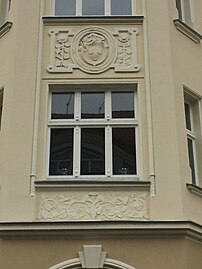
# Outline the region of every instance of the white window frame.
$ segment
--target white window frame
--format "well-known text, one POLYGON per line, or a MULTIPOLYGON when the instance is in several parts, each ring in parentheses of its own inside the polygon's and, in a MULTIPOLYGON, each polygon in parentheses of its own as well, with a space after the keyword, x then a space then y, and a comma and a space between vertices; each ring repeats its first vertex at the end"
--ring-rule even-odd
MULTIPOLYGON (((105 10, 105 14, 100 16, 111 16, 111 0, 104 0, 105 10)), ((75 0, 76 2, 76 12, 75 17, 80 16, 82 16, 82 0, 75 0)), ((131 12, 132 16, 136 14, 135 13, 134 11, 135 11, 137 6, 136 3, 137 0, 131 0, 131 10, 132 8, 131 12)), ((55 16, 55 0, 52 0, 52 15, 55 16)), ((125 16, 130 16, 130 15, 122 15, 125 16)), ((92 14, 91 16, 93 16, 92 14)), ((95 16, 97 16, 96 14, 95 16)))
MULTIPOLYGON (((96 181, 96 180, 107 181, 112 180, 130 181, 139 180, 139 168, 140 164, 139 143, 139 131, 138 108, 137 94, 138 88, 138 83, 134 83, 130 84, 122 84, 130 86, 129 89, 125 89, 126 92, 131 91, 131 87, 134 87, 134 100, 135 118, 128 118, 130 119, 121 118, 113 119, 110 123, 111 115, 111 96, 111 92, 115 91, 125 92, 122 90, 113 89, 113 84, 110 84, 111 90, 105 90, 105 119, 80 119, 80 108, 81 97, 80 93, 85 91, 82 89, 85 85, 79 85, 75 88, 73 84, 50 84, 49 86, 50 90, 49 95, 48 117, 47 130, 47 144, 46 169, 46 178, 49 180, 80 180, 86 179, 96 181), (85 126, 87 128, 92 126, 92 128, 97 127, 101 127, 105 128, 105 175, 80 175, 80 158, 81 126, 85 126), (50 132, 51 128, 59 128, 66 127, 70 126, 75 129, 74 133, 73 152, 73 175, 49 175, 50 142, 50 132), (117 127, 135 127, 135 138, 136 166, 136 174, 118 175, 113 175, 112 158, 112 136, 111 134, 112 130, 112 126, 117 127), (75 92, 75 100, 74 98, 75 112, 74 119, 66 121, 67 120, 59 120, 51 119, 51 98, 52 92, 64 92, 65 86, 69 86, 69 92, 75 92), (63 90, 59 87, 64 86, 63 90), (74 90, 71 89, 72 86, 74 90)), ((99 90, 99 83, 97 89, 93 90, 86 89, 86 86, 85 86, 86 92, 104 92, 102 85, 99 90)), ((104 87, 109 88, 109 84, 106 83, 104 87)))
POLYGON ((175 0, 178 1, 180 3, 180 7, 178 7, 179 17, 183 22, 192 27, 192 25, 194 21, 194 14, 193 1, 191 0, 175 0), (190 13, 190 16, 187 16, 186 14, 187 12, 190 13), (188 6, 188 10, 186 10, 186 6, 188 6), (186 1, 186 5, 185 3, 186 1))
MULTIPOLYGON (((201 169, 202 170, 198 164, 198 160, 202 158, 201 146, 202 138, 201 133, 202 135, 201 124, 201 98, 190 90, 186 88, 184 88, 184 103, 185 103, 189 106, 190 116, 191 129, 190 130, 186 128, 187 143, 187 147, 188 151, 189 151, 188 146, 188 140, 189 138, 192 142, 192 153, 193 157, 194 175, 195 173, 194 178, 192 172, 192 184, 196 185, 200 185, 200 180, 202 173, 201 169)), ((185 122, 186 120, 186 114, 185 116, 185 122)), ((190 159, 189 162, 190 164, 190 159)), ((189 152, 188 153, 189 156, 189 152)))

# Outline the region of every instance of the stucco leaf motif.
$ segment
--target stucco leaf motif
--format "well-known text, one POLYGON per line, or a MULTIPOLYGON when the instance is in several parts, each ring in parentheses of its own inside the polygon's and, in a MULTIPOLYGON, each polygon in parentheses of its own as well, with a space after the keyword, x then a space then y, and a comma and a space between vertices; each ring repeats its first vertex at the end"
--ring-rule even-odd
POLYGON ((68 66, 68 61, 70 58, 70 44, 68 38, 68 36, 64 34, 61 34, 57 36, 55 46, 55 62, 56 60, 55 66, 58 67, 63 67, 67 68, 68 66))
POLYGON ((85 193, 81 193, 65 195, 64 194, 48 195, 42 196, 41 199, 38 217, 38 219, 45 220, 111 220, 129 220, 148 219, 148 210, 146 201, 147 195, 120 193, 99 193, 97 192, 85 193))
POLYGON ((130 34, 127 32, 123 33, 120 33, 118 39, 118 53, 116 63, 122 66, 130 66, 132 63, 132 54, 131 45, 130 34))

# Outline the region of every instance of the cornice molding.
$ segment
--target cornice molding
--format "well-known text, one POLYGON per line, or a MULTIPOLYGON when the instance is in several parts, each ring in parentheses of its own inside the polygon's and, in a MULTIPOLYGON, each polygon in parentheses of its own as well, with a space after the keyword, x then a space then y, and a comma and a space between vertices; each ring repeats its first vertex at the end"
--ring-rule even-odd
POLYGON ((202 197, 202 188, 198 186, 193 184, 188 184, 187 182, 187 186, 188 190, 189 190, 193 193, 197 195, 202 197))
POLYGON ((95 222, 84 221, 82 222, 0 222, 0 239, 30 239, 55 238, 64 238, 66 237, 79 238, 83 236, 93 238, 111 238, 109 237, 118 238, 186 238, 202 243, 202 226, 191 221, 120 221, 119 222, 113 221, 101 221, 95 222))
POLYGON ((103 24, 109 23, 114 24, 120 23, 119 24, 125 23, 134 24, 142 24, 144 19, 144 17, 143 15, 139 15, 137 16, 122 16, 124 17, 118 16, 99 16, 101 17, 96 16, 84 17, 85 16, 79 17, 74 17, 76 16, 71 17, 51 16, 45 16, 42 18, 45 25, 52 25, 71 24, 69 23, 78 24, 103 24))
POLYGON ((178 19, 175 19, 174 22, 175 27, 181 32, 189 38, 196 43, 200 43, 200 42, 202 39, 202 35, 200 34, 192 28, 185 23, 178 19))
POLYGON ((12 22, 7 22, 3 24, 0 28, 0 38, 4 36, 11 28, 12 26, 12 22))

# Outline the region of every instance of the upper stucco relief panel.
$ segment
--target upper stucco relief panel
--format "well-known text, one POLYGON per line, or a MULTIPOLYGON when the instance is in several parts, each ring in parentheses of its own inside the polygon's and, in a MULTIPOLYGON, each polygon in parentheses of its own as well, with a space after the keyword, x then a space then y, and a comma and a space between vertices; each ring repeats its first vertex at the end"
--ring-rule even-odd
POLYGON ((108 191, 96 188, 96 190, 67 190, 68 189, 62 190, 40 191, 36 191, 36 219, 41 221, 60 220, 66 220, 70 221, 81 220, 149 220, 149 194, 147 191, 115 190, 108 191))
POLYGON ((143 76, 143 54, 142 33, 140 25, 132 26, 125 25, 121 26, 108 25, 104 27, 85 25, 87 26, 51 27, 47 27, 44 38, 44 68, 47 72, 44 72, 44 77, 49 76, 74 76, 76 77, 80 74, 84 76, 105 75, 111 74, 113 77, 127 74, 134 77, 134 76, 139 77, 143 76))
POLYGON ((111 68, 115 70, 115 72, 137 72, 141 69, 137 63, 137 53, 136 38, 138 34, 138 30, 135 28, 126 29, 122 28, 118 28, 114 29, 114 32, 110 32, 103 28, 97 27, 87 27, 77 32, 72 29, 53 29, 49 31, 51 39, 51 47, 50 64, 48 67, 48 72, 59 72, 72 73, 74 69, 79 69, 87 73, 92 74, 101 73, 111 68))

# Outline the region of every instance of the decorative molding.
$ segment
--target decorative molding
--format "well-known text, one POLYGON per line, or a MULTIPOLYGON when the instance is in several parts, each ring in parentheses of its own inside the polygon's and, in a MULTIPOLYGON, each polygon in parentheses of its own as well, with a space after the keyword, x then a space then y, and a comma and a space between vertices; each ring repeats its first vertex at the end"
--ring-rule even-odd
POLYGON ((119 261, 112 259, 106 258, 107 253, 102 251, 102 246, 100 245, 84 245, 83 247, 84 251, 83 252, 79 252, 79 258, 71 259, 56 265, 50 268, 51 269, 70 269, 75 268, 73 269, 89 268, 87 269, 94 268, 98 268, 103 269, 101 268, 116 269, 135 269, 135 268, 129 265, 119 261))
POLYGON ((119 191, 115 191, 111 192, 107 191, 97 192, 98 191, 91 192, 77 191, 65 192, 61 192, 48 193, 50 192, 39 194, 39 204, 37 212, 37 219, 41 221, 44 220, 48 221, 61 220, 66 220, 71 221, 82 220, 148 220, 148 204, 147 193, 142 193, 127 191, 123 192, 119 191))
POLYGON ((12 26, 12 22, 8 22, 8 21, 4 23, 0 28, 0 38, 4 36, 9 30, 10 32, 10 30, 12 26))
POLYGON ((60 28, 62 29, 55 28, 49 31, 49 35, 51 36, 51 47, 50 64, 47 69, 49 73, 72 73, 74 69, 79 69, 87 73, 94 74, 101 73, 109 69, 114 69, 115 72, 137 72, 141 69, 137 63, 137 50, 136 39, 139 31, 134 27, 120 28, 116 28, 112 31, 106 30, 105 28, 95 27, 86 27, 79 31, 72 27, 69 29, 60 28))
POLYGON ((83 268, 103 268, 106 256, 107 253, 102 251, 102 246, 100 245, 84 245, 83 248, 83 252, 79 252, 79 256, 82 267, 83 268))
POLYGON ((192 28, 185 23, 178 19, 175 19, 174 22, 174 24, 177 29, 178 30, 188 37, 193 41, 196 43, 200 43, 200 42, 202 39, 202 35, 200 34, 192 28))
POLYGON ((202 187, 192 184, 188 184, 187 182, 187 186, 188 190, 189 190, 193 193, 197 195, 202 197, 202 187))
POLYGON ((184 238, 192 240, 196 242, 202 243, 202 226, 191 221, 122 221, 118 222, 110 221, 102 221, 94 222, 90 221, 76 222, 65 222, 61 221, 57 222, 43 222, 33 221, 29 222, 0 222, 0 239, 24 239, 51 238, 62 238, 62 239, 71 237, 78 238, 84 237, 85 238, 109 238, 110 235, 114 238, 184 238))

